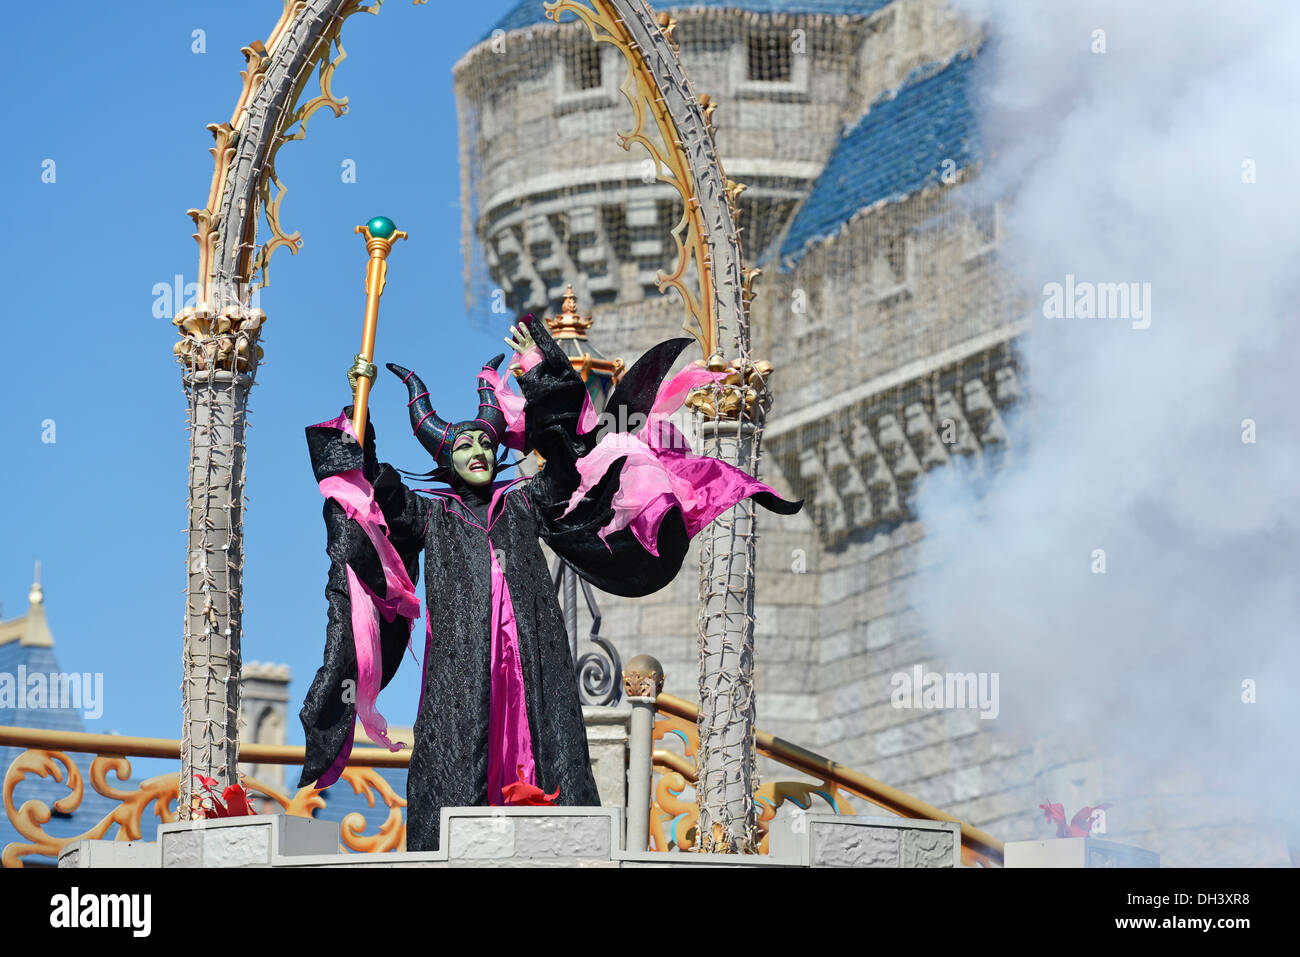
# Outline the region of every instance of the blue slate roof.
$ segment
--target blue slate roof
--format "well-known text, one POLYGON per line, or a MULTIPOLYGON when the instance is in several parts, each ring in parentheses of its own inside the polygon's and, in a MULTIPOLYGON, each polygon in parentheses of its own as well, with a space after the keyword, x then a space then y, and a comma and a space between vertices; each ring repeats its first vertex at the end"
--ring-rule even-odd
POLYGON ((831 236, 856 213, 883 201, 898 201, 925 187, 939 183, 946 159, 962 170, 979 157, 975 115, 971 100, 971 75, 977 58, 965 51, 945 64, 932 64, 917 70, 895 91, 881 96, 841 138, 782 241, 778 257, 787 265, 797 262, 811 242, 831 236))
MULTIPOLYGON (((85 728, 81 711, 74 709, 63 709, 46 707, 30 708, 0 707, 0 725, 5 725, 74 732, 84 732, 85 728)), ((48 647, 23 645, 16 641, 0 646, 0 674, 11 675, 16 682, 21 667, 28 675, 60 673, 61 669, 53 650, 48 647)))
MULTIPOLYGON (((677 0, 666 0, 654 4, 656 11, 710 8, 731 9, 762 13, 813 14, 869 16, 887 5, 893 0, 677 0)), ((484 40, 498 29, 508 32, 551 21, 545 15, 541 0, 523 0, 502 17, 485 36, 484 40)), ((561 23, 575 19, 571 14, 564 14, 561 23)))
MULTIPOLYGON (((46 833, 56 837, 70 837, 84 832, 112 811, 117 802, 96 793, 90 785, 89 774, 91 755, 68 754, 80 771, 83 785, 82 803, 71 816, 54 815, 43 827, 46 833)), ((73 708, 26 708, 0 707, 0 724, 6 725, 72 732, 85 732, 82 712, 73 708)), ((22 665, 26 675, 61 673, 54 651, 48 647, 24 645, 15 641, 0 646, 0 674, 8 674, 16 681, 22 665)), ((55 802, 69 796, 67 785, 67 769, 59 762, 62 781, 30 775, 15 788, 14 803, 19 807, 28 800, 42 801, 53 811, 55 802)), ((0 849, 11 842, 28 843, 0 812, 0 849)), ((0 747, 0 777, 7 771, 10 765, 22 752, 22 748, 0 747)), ((55 865, 53 857, 35 856, 25 859, 28 865, 55 865)), ((119 785, 115 778, 110 778, 115 786, 132 787, 125 783, 119 785)), ((109 837, 117 835, 115 827, 110 829, 109 837)))

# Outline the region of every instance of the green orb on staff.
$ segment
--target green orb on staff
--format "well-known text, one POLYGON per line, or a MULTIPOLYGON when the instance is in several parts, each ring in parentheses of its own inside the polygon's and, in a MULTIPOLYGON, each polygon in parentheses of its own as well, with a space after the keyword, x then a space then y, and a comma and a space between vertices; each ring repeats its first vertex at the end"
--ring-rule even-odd
POLYGON ((369 255, 365 284, 366 304, 361 351, 354 358, 354 365, 349 374, 355 397, 353 423, 355 434, 364 442, 368 408, 368 396, 375 374, 373 360, 380 300, 386 283, 387 258, 396 240, 407 238, 407 233, 398 229, 389 217, 377 216, 364 225, 355 227, 354 232, 364 234, 369 255))

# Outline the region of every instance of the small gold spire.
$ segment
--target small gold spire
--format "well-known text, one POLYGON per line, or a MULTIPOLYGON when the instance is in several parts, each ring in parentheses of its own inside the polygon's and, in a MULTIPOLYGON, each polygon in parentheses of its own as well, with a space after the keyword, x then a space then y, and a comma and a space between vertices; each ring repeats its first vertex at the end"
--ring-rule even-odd
POLYGON ((591 328, 593 317, 580 315, 577 308, 577 300, 572 284, 568 282, 560 313, 546 319, 547 328, 555 339, 565 338, 585 340, 587 331, 591 328))
POLYGON ((34 581, 29 592, 29 605, 39 605, 43 604, 43 590, 40 581, 40 562, 38 559, 35 563, 34 581))

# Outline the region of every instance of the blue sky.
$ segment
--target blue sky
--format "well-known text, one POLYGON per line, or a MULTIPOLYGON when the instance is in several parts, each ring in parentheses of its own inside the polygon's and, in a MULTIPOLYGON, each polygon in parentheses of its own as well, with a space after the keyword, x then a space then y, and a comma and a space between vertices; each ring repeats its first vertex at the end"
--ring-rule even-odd
MULTIPOLYGON (((0 152, 0 261, 5 287, 0 325, 8 406, 0 416, 4 510, 0 525, 0 595, 5 619, 25 612, 34 560, 41 560, 48 618, 62 669, 104 673, 105 712, 87 730, 179 738, 181 651, 185 583, 186 405, 171 348, 177 337, 168 319, 153 316, 155 283, 196 279, 197 249, 187 208, 204 206, 212 172, 208 123, 228 120, 240 88, 241 46, 266 37, 282 10, 279 0, 138 1, 126 11, 103 3, 51 1, 8 9, 0 43, 6 149, 0 152), (194 30, 205 30, 206 53, 192 52, 194 30), (55 422, 54 443, 41 441, 45 420, 55 422), (54 183, 41 182, 46 159, 54 161, 54 183)), ((267 314, 266 357, 253 392, 248 440, 244 658, 291 665, 290 743, 303 741, 296 713, 323 651, 326 565, 320 496, 309 469, 302 427, 334 415, 350 398, 344 374, 360 342, 365 251, 352 226, 383 213, 412 235, 393 254, 375 358, 426 370, 452 350, 458 374, 443 382, 427 374, 436 407, 458 417, 473 403, 472 375, 507 331, 473 328, 465 318, 453 65, 515 2, 483 0, 465 8, 390 0, 378 16, 354 15, 342 36, 349 55, 336 73, 334 92, 350 98, 347 115, 316 114, 305 141, 286 144, 276 166, 288 190, 281 223, 305 239, 298 256, 279 250, 260 301, 267 314), (356 183, 342 183, 342 163, 356 163, 356 183)), ((372 403, 381 456, 407 468, 422 464, 397 383, 381 380, 372 403)), ((417 671, 410 658, 380 701, 391 723, 411 724, 418 699, 417 671)))

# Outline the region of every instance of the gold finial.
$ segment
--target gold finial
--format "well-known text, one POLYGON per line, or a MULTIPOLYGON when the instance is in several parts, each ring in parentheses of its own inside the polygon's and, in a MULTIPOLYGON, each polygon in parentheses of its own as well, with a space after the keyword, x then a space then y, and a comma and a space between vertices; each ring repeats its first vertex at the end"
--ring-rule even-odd
POLYGON ((549 331, 555 339, 565 338, 585 340, 587 331, 592 327, 592 317, 579 315, 576 296, 572 284, 568 282, 560 313, 545 320, 549 331))
POLYGON ((729 361, 716 354, 706 361, 697 359, 697 363, 712 372, 723 372, 727 376, 716 386, 704 386, 691 391, 684 404, 707 419, 738 420, 742 415, 749 420, 754 417, 756 406, 763 393, 770 391, 769 381, 773 370, 773 364, 766 360, 744 363, 737 359, 729 361))
POLYGON ((38 559, 35 563, 34 581, 29 592, 29 605, 39 605, 43 603, 43 590, 40 581, 40 562, 38 559))

